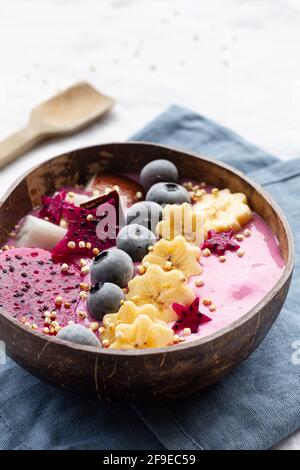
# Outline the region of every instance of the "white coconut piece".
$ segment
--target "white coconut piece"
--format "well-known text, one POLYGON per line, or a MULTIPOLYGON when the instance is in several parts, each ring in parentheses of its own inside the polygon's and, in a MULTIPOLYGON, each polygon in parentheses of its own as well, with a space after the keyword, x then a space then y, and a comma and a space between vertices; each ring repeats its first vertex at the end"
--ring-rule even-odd
POLYGON ((41 248, 47 250, 53 249, 56 244, 66 235, 67 231, 66 229, 44 220, 31 215, 26 216, 18 233, 16 239, 15 246, 20 247, 30 247, 41 248))
POLYGON ((71 197, 69 192, 68 194, 67 192, 66 200, 69 202, 74 204, 74 205, 79 207, 82 204, 91 199, 91 196, 86 195, 73 192, 71 192, 71 197))

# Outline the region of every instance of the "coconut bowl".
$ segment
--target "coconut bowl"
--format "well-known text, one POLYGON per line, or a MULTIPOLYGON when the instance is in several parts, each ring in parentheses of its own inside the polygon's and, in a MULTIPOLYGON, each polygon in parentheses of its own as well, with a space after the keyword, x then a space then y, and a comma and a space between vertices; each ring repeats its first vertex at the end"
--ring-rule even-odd
POLYGON ((76 150, 54 158, 36 167, 16 181, 0 202, 0 242, 3 244, 16 223, 34 207, 40 204, 42 194, 53 192, 60 187, 86 183, 96 171, 118 173, 139 172, 146 163, 156 158, 166 158, 176 163, 182 178, 204 180, 216 186, 227 187, 233 191, 245 193, 252 209, 264 218, 277 237, 286 266, 275 286, 257 305, 230 325, 208 336, 167 348, 123 351, 96 348, 72 344, 29 329, 15 319, 6 311, 0 311, 0 339, 5 342, 7 352, 16 362, 36 376, 66 390, 108 400, 117 399, 141 400, 174 398, 196 392, 218 381, 253 352, 263 339, 280 313, 288 291, 293 269, 294 252, 290 228, 282 212, 267 193, 259 186, 241 173, 228 166, 203 156, 149 143, 123 143, 102 145, 76 150))

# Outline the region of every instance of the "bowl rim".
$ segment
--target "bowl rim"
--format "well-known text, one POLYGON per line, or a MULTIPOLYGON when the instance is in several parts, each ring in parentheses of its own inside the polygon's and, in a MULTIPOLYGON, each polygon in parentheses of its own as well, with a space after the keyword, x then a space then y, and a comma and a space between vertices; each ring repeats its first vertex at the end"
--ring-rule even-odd
POLYGON ((269 203, 280 218, 287 236, 288 248, 288 258, 284 269, 280 277, 270 291, 253 307, 240 317, 229 324, 213 333, 191 341, 180 343, 173 347, 169 346, 159 348, 122 350, 77 344, 62 340, 54 336, 46 336, 41 332, 29 329, 9 314, 0 309, 0 315, 23 330, 25 334, 31 334, 45 341, 45 344, 49 343, 58 344, 67 349, 71 349, 83 352, 89 352, 98 355, 126 357, 137 356, 141 356, 146 357, 156 355, 163 355, 170 354, 189 349, 198 348, 202 345, 209 343, 230 332, 241 326, 255 316, 271 301, 289 279, 292 274, 294 266, 294 258, 295 254, 293 236, 290 226, 282 210, 269 193, 259 184, 255 182, 242 172, 227 164, 203 154, 174 147, 146 141, 129 141, 127 142, 110 142, 69 150, 59 155, 46 159, 42 163, 35 165, 22 174, 13 182, 0 199, 0 208, 4 201, 8 198, 18 184, 36 169, 40 167, 44 164, 65 156, 74 152, 97 149, 98 152, 102 147, 115 146, 119 147, 132 145, 136 147, 139 146, 150 146, 172 152, 184 154, 208 162, 234 174, 243 180, 261 194, 265 200, 269 203))

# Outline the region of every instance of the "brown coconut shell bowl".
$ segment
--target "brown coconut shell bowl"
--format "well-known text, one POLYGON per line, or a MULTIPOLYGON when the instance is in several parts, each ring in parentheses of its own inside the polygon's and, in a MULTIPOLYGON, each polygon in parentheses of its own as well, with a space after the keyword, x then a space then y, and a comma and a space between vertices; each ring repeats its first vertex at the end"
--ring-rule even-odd
POLYGON ((218 381, 253 352, 267 333, 279 314, 286 298, 292 274, 294 255, 292 238, 289 226, 281 210, 264 190, 241 173, 228 166, 204 157, 149 143, 123 143, 102 145, 76 150, 54 158, 36 167, 16 181, 0 202, 0 241, 3 245, 8 234, 19 220, 34 207, 40 204, 42 195, 51 193, 60 187, 84 184, 97 172, 125 173, 129 172, 138 173, 145 164, 155 158, 165 158, 174 162, 179 169, 181 178, 204 180, 215 186, 229 187, 233 192, 245 192, 252 209, 264 218, 278 238, 286 266, 279 280, 273 288, 256 306, 230 325, 208 336, 167 348, 123 351, 77 345, 29 329, 12 317, 9 312, 0 311, 0 338, 5 342, 7 353, 20 365, 35 375, 66 390, 96 397, 100 399, 118 399, 141 400, 174 398, 196 392, 218 381))

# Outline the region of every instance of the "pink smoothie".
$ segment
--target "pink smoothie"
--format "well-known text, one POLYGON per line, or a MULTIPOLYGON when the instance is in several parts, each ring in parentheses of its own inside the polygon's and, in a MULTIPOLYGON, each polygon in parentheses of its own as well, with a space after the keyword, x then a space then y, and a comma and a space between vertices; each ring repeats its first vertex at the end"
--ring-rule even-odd
POLYGON ((208 297, 212 299, 217 308, 216 312, 210 312, 208 307, 201 305, 200 311, 210 317, 213 321, 200 325, 197 335, 201 337, 211 334, 235 321, 252 308, 271 290, 279 278, 284 268, 284 263, 277 240, 271 230, 262 218, 255 214, 251 222, 245 226, 241 232, 246 228, 251 229, 251 236, 238 243, 245 252, 244 256, 240 258, 235 252, 226 251, 226 262, 221 263, 216 255, 200 258, 203 271, 201 277, 204 281, 204 285, 198 288, 194 286, 196 277, 190 279, 189 284, 200 298, 208 297))

